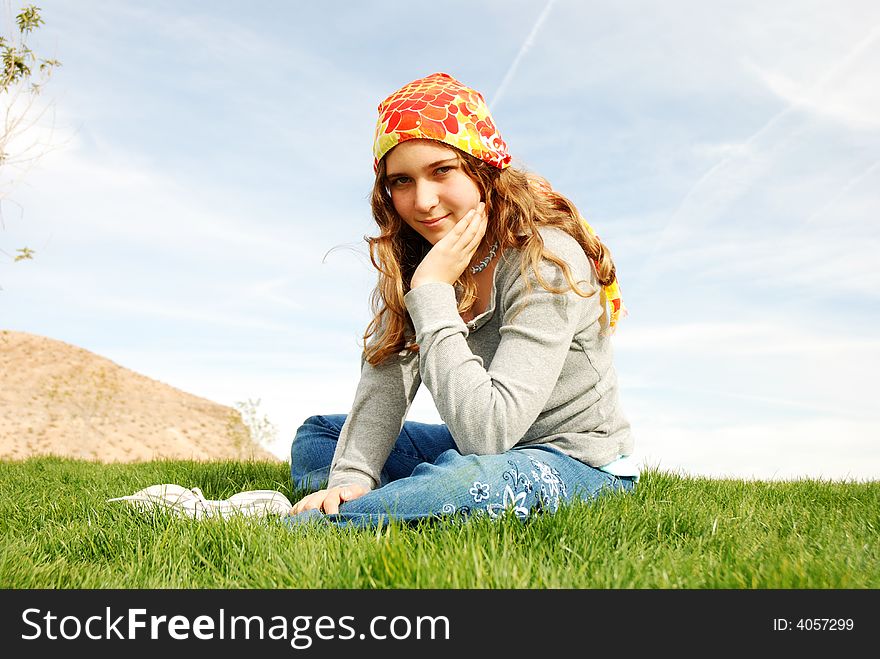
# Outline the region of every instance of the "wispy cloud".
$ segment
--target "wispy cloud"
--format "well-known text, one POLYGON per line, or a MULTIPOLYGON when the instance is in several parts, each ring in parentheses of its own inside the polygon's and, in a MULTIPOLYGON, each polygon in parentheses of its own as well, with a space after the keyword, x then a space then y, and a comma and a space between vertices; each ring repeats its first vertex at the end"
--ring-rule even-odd
POLYGON ((875 25, 841 57, 834 62, 823 74, 807 85, 801 84, 781 72, 765 69, 746 59, 746 64, 763 84, 786 103, 785 109, 775 116, 756 135, 770 128, 784 115, 794 111, 808 111, 828 117, 856 128, 875 128, 880 126, 880 89, 872 83, 880 56, 880 25, 875 25))
MULTIPOLYGON (((806 218, 805 224, 809 226, 818 220, 828 221, 836 224, 840 217, 831 212, 850 192, 856 190, 864 183, 873 179, 877 174, 880 167, 880 160, 877 160, 863 171, 846 182, 827 202, 806 218)), ((880 209, 876 207, 869 209, 868 215, 875 213, 880 209)))
MULTIPOLYGON (((812 329, 778 318, 764 321, 668 323, 620 328, 615 338, 615 349, 620 358, 619 372, 624 398, 635 414, 645 415, 647 409, 659 409, 661 415, 677 414, 704 427, 748 419, 755 423, 783 418, 822 415, 880 425, 872 383, 880 362, 880 341, 866 330, 862 336, 847 331, 818 327, 812 329)), ((644 432, 652 433, 654 416, 644 432)))
MULTIPOLYGON (((286 261, 294 265, 311 256, 325 244, 318 232, 304 232, 268 209, 260 209, 248 215, 238 211, 249 206, 248 190, 223 190, 191 184, 168 175, 157 164, 146 161, 141 154, 126 151, 105 144, 92 157, 75 148, 60 151, 45 159, 40 171, 32 175, 31 190, 21 190, 20 197, 29 198, 43 189, 53 189, 53 200, 49 200, 49 214, 70 239, 77 242, 116 239, 176 252, 205 252, 222 247, 240 258, 248 254, 277 262, 286 261)), ((313 212, 314 202, 302 205, 304 213, 313 212)))
MULTIPOLYGON (((806 88, 795 93, 788 90, 781 95, 787 104, 741 143, 726 148, 727 153, 704 173, 685 194, 669 217, 646 262, 645 275, 653 265, 653 256, 674 245, 693 223, 704 224, 711 221, 727 208, 731 200, 742 195, 744 191, 753 186, 760 175, 772 170, 780 145, 794 137, 794 132, 800 129, 800 125, 784 123, 794 112, 807 109, 823 110, 835 116, 841 116, 832 110, 839 107, 822 100, 828 97, 828 89, 848 73, 858 77, 856 86, 873 88, 866 74, 868 69, 872 71, 877 67, 870 66, 860 72, 852 73, 852 66, 865 56, 871 55, 875 64, 880 61, 880 53, 873 55, 873 49, 880 37, 880 25, 875 27, 806 88)), ((877 95, 877 106, 864 114, 877 118, 880 108, 880 95, 877 95)), ((863 113, 852 110, 843 114, 846 118, 863 113)), ((760 72, 761 79, 769 81, 771 76, 760 72)), ((771 86, 778 94, 781 86, 776 84, 771 86)))
MULTIPOLYGON (((638 279, 645 280, 676 270, 701 275, 717 249, 718 268, 731 267, 731 276, 742 273, 741 263, 760 261, 762 274, 768 268, 780 272, 775 281, 791 281, 789 274, 813 283, 828 275, 822 265, 845 253, 850 267, 837 270, 845 275, 854 267, 860 274, 842 285, 860 292, 875 284, 875 276, 865 283, 865 269, 858 266, 866 232, 838 233, 831 247, 822 232, 815 235, 803 228, 804 219, 833 212, 835 221, 857 209, 868 214, 851 220, 864 224, 880 205, 877 193, 862 185, 873 177, 878 156, 876 130, 880 99, 872 74, 880 64, 880 27, 842 21, 843 28, 818 41, 807 38, 815 29, 823 33, 830 16, 806 16, 798 11, 788 38, 802 37, 807 49, 799 58, 789 58, 784 41, 777 44, 766 37, 777 29, 773 22, 795 7, 779 8, 772 18, 750 9, 733 19, 748 44, 738 61, 742 72, 751 74, 751 88, 732 68, 721 78, 701 80, 708 98, 717 93, 747 100, 771 93, 782 105, 741 140, 708 141, 698 137, 690 150, 692 164, 713 156, 715 161, 703 167, 660 222, 651 222, 650 247, 642 261, 638 279), (776 267, 779 262, 790 262, 800 253, 798 268, 776 267), (837 204, 856 192, 858 196, 842 209, 837 204), (777 245, 775 255, 763 249, 765 245, 777 245), (845 152, 846 141, 853 141, 853 148, 845 152), (856 35, 846 43, 841 35, 856 35), (707 257, 695 263, 702 250, 707 257), (761 20, 761 29, 752 23, 761 20)), ((683 91, 691 89, 690 82, 682 79, 683 91)), ((664 65, 675 68, 676 58, 664 65)))

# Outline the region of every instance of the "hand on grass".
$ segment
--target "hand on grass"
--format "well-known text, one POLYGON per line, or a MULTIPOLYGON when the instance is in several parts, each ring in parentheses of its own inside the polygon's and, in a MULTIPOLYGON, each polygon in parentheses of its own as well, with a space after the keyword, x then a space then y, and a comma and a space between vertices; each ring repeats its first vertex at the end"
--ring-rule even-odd
POLYGON ((487 225, 487 217, 484 203, 480 202, 476 207, 470 211, 450 229, 448 233, 435 244, 423 259, 414 273, 411 282, 412 289, 426 283, 439 282, 454 284, 468 266, 485 234, 487 225))
POLYGON ((292 507, 290 514, 294 515, 309 510, 316 509, 327 514, 337 514, 341 503, 361 497, 369 491, 366 487, 356 484, 352 484, 319 490, 302 498, 292 507))

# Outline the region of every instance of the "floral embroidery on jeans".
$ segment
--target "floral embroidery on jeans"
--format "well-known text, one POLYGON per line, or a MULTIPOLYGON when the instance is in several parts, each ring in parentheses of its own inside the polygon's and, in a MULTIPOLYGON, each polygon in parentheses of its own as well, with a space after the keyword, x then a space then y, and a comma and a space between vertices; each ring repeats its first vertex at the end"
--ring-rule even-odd
POLYGON ((513 461, 507 461, 511 468, 502 474, 502 479, 512 481, 514 489, 522 489, 529 493, 532 489, 532 484, 527 475, 519 471, 519 469, 513 461))
POLYGON ((453 503, 445 503, 441 508, 441 512, 440 516, 444 516, 449 517, 457 514, 461 520, 465 520, 469 517, 471 510, 469 506, 462 506, 458 509, 453 503))
POLYGON ((489 504, 486 509, 491 517, 496 518, 500 516, 504 510, 512 509, 514 513, 519 519, 523 520, 527 518, 529 514, 529 510, 523 505, 527 494, 527 490, 523 490, 515 494, 510 486, 506 484, 503 495, 503 500, 501 504, 489 504))
POLYGON ((469 490, 469 492, 476 503, 478 503, 489 498, 489 484, 475 481, 473 485, 469 490))
MULTIPOLYGON (((498 518, 509 509, 519 520, 526 520, 532 512, 540 512, 544 510, 555 512, 563 499, 567 498, 567 488, 558 471, 549 464, 536 460, 529 455, 530 467, 522 472, 514 460, 507 460, 509 467, 501 475, 501 480, 505 482, 501 491, 492 492, 492 482, 474 481, 467 491, 470 499, 479 504, 485 502, 485 509, 492 518, 498 518)), ((456 514, 466 517, 471 511, 467 505, 457 509, 451 502, 442 506, 443 515, 456 514)))
POLYGON ((536 460, 530 457, 533 467, 531 474, 539 490, 537 498, 541 507, 547 507, 554 512, 558 509, 560 502, 560 497, 567 497, 567 490, 564 482, 560 477, 559 472, 548 464, 536 460))
POLYGON ((503 511, 511 509, 518 518, 524 520, 529 516, 529 509, 524 505, 528 493, 532 491, 533 487, 528 475, 521 472, 513 461, 507 461, 511 468, 502 474, 503 479, 512 483, 505 486, 503 493, 495 495, 501 497, 501 503, 493 503, 487 504, 486 510, 493 519, 499 517, 503 511))
MULTIPOLYGON (((532 467, 529 474, 521 472, 514 462, 507 461, 511 468, 502 474, 502 478, 510 484, 504 486, 503 492, 495 494, 501 502, 488 503, 486 509, 491 517, 498 518, 505 510, 512 510, 518 519, 525 520, 530 514, 530 508, 537 512, 547 509, 553 512, 558 510, 561 500, 567 497, 567 491, 565 483, 556 469, 545 463, 529 457, 532 467), (530 506, 526 504, 527 496, 534 493, 534 500, 530 506)), ((471 493, 478 502, 473 487, 471 493)))

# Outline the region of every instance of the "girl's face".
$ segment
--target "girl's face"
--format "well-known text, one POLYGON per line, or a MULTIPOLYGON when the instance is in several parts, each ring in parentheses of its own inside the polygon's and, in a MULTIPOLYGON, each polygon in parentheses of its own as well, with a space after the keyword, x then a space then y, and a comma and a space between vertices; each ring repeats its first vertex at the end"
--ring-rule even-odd
POLYGON ((482 200, 478 186, 464 171, 454 150, 438 142, 422 139, 414 139, 397 144, 385 157, 386 177, 392 201, 395 209, 404 222, 433 245, 443 238, 458 221, 482 200))

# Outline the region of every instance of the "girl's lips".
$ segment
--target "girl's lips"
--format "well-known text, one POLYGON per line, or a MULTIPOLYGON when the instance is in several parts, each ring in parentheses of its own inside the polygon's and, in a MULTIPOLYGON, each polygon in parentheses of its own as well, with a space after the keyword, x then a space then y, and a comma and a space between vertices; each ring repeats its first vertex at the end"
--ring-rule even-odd
POLYGON ((424 226, 430 228, 436 226, 443 220, 449 217, 449 214, 431 221, 427 221, 421 222, 424 226))

